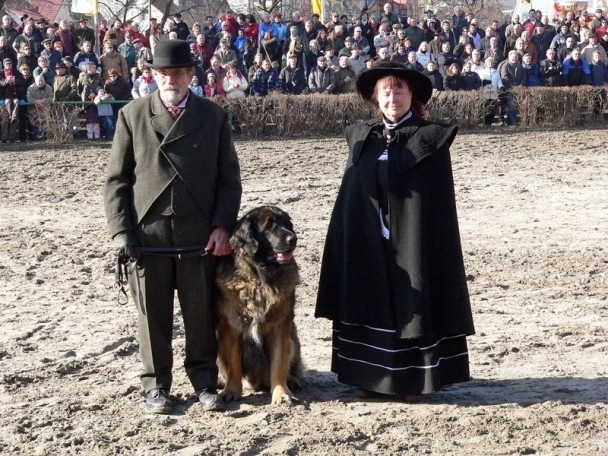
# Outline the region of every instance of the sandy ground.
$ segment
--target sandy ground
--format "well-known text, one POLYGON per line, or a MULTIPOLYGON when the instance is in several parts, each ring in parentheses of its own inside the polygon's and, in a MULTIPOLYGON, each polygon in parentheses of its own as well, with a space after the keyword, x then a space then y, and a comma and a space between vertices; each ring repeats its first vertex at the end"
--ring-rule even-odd
POLYGON ((40 145, 0 149, 0 455, 100 454, 105 455, 244 455, 267 454, 303 455, 414 454, 459 455, 608 455, 608 284, 606 280, 608 235, 608 136, 605 130, 516 132, 505 130, 458 136, 452 151, 463 245, 477 332, 470 340, 472 380, 431 396, 423 404, 358 399, 351 388, 337 383, 330 369, 330 323, 312 318, 324 235, 344 164, 346 150, 342 138, 301 140, 238 141, 244 187, 243 211, 262 204, 276 204, 287 210, 295 221, 300 240, 297 256, 303 281, 298 290, 297 320, 307 368, 298 406, 270 406, 268 395, 250 393, 223 413, 205 413, 195 401, 182 367, 184 342, 179 313, 175 321, 175 380, 172 393, 179 405, 174 416, 146 415, 139 380, 140 367, 133 304, 118 305, 113 287, 114 256, 109 242, 100 198, 109 144, 83 145, 68 150, 40 145))

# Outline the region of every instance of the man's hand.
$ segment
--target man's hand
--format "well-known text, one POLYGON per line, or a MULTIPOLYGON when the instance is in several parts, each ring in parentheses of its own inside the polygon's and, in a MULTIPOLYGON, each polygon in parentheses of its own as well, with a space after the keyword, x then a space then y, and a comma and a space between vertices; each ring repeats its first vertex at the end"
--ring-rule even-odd
POLYGON ((119 259, 123 259, 127 260, 130 258, 136 260, 140 255, 138 242, 133 232, 131 231, 124 231, 114 236, 113 240, 114 246, 118 251, 119 259))
POLYGON ((213 231, 210 236, 209 240, 205 248, 208 251, 215 256, 228 256, 231 252, 230 243, 229 245, 230 234, 223 228, 218 226, 213 231))

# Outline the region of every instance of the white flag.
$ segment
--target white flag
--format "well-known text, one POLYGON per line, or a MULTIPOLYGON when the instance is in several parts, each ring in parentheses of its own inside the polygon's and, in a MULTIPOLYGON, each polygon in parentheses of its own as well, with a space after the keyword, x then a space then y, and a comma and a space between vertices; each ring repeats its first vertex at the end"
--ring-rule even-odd
POLYGON ((95 4, 94 6, 95 0, 72 0, 72 13, 89 14, 94 14, 95 4))

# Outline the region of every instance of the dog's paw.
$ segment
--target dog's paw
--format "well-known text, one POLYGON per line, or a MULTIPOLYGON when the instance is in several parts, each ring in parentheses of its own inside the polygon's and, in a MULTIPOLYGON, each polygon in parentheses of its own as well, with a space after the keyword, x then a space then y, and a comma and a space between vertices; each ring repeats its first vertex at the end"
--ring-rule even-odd
POLYGON ((237 401, 241 399, 242 395, 242 391, 232 390, 225 388, 225 389, 221 391, 220 395, 223 399, 226 402, 237 401))
POLYGON ((281 386, 278 386, 273 389, 272 396, 272 405, 280 405, 282 404, 291 405, 295 402, 298 402, 298 399, 287 389, 281 386))

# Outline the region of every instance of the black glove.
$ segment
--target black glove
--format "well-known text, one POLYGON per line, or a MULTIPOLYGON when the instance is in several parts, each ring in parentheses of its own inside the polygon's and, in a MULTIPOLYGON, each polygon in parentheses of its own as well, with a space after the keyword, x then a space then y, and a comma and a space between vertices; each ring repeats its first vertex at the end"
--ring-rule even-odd
POLYGON ((129 261, 127 260, 131 259, 137 260, 140 254, 139 245, 137 239, 132 231, 124 231, 114 236, 113 241, 115 247, 118 251, 118 255, 120 260, 129 261))

